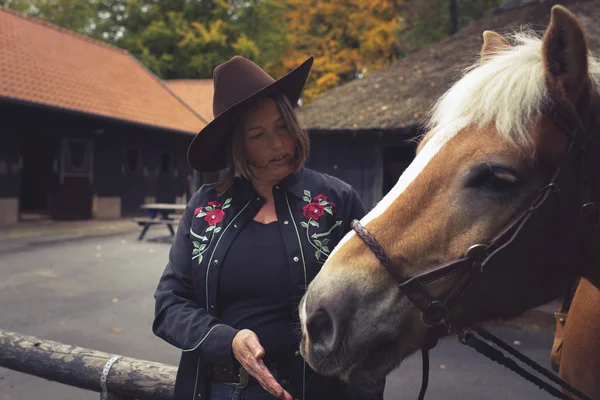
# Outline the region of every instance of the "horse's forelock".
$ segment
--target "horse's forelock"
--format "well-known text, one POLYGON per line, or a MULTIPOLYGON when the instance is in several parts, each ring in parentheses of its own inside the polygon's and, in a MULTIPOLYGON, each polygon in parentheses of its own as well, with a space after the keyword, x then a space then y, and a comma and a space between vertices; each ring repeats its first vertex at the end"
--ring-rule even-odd
MULTIPOLYGON (((442 128, 458 120, 467 121, 468 125, 480 127, 493 123, 498 133, 506 142, 522 147, 531 147, 532 141, 529 130, 529 124, 532 119, 540 116, 545 103, 550 100, 545 78, 541 38, 535 32, 524 30, 511 36, 512 46, 490 56, 481 58, 475 64, 464 71, 463 75, 437 102, 431 111, 428 126, 430 132, 428 136, 434 135, 442 128)), ((600 61, 591 54, 589 59, 590 75, 596 82, 600 84, 600 61)))

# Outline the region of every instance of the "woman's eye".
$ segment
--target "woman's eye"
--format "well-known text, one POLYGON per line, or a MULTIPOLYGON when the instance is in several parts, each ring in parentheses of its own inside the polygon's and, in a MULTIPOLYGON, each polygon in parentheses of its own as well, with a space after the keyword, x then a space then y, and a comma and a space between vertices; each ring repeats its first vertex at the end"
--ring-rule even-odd
POLYGON ((252 140, 259 139, 264 135, 264 132, 261 132, 254 134, 250 136, 251 141, 252 140))
POLYGON ((485 189, 496 192, 506 192, 520 185, 521 179, 513 171, 500 167, 487 166, 483 168, 479 168, 468 181, 467 185, 468 187, 485 189))

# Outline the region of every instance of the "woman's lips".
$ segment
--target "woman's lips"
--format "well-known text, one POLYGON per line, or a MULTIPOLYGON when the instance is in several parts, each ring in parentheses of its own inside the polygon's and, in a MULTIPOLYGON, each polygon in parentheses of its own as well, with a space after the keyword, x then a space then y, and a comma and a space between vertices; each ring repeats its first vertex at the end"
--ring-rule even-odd
POLYGON ((286 154, 278 157, 271 160, 270 163, 273 164, 279 165, 284 163, 288 160, 289 156, 289 155, 286 154))

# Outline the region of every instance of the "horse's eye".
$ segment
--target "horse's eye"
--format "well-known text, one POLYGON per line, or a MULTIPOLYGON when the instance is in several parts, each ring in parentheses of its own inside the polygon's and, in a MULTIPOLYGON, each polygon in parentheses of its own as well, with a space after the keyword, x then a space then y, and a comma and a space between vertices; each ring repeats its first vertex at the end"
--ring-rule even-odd
POLYGON ((470 175, 469 179, 467 181, 467 187, 485 189, 496 192, 505 192, 515 188, 521 183, 521 180, 514 171, 504 167, 486 164, 477 167, 470 175))

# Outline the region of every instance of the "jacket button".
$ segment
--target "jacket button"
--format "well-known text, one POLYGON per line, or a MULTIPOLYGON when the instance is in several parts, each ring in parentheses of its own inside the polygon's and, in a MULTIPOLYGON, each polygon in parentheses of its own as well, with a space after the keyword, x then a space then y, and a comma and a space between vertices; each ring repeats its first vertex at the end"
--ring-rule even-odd
POLYGON ((297 257, 295 257, 293 258, 294 262, 298 262, 299 260, 299 258, 297 257))
POLYGON ((296 351, 295 354, 295 356, 300 356, 300 351, 296 351))
POLYGON ((218 264, 218 260, 216 259, 212 262, 216 265, 218 264))
POLYGON ((284 224, 287 225, 289 224, 289 221, 286 220, 285 222, 284 220, 284 224))
POLYGON ((238 228, 239 225, 236 223, 235 225, 234 223, 234 228, 238 228))
POLYGON ((258 201, 262 199, 259 197, 256 198, 257 202, 258 201))
POLYGON ((276 189, 280 189, 280 187, 278 185, 274 187, 276 187, 276 189))

